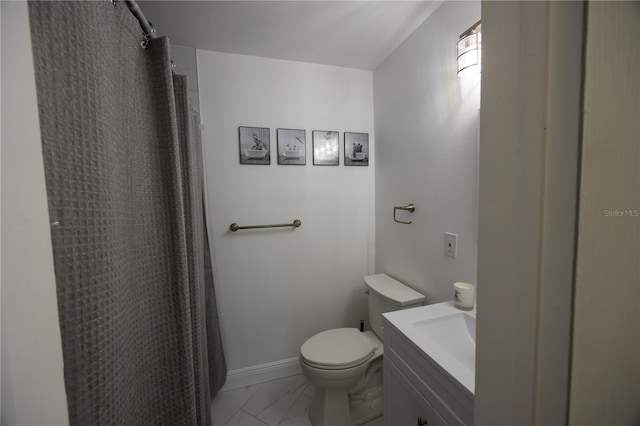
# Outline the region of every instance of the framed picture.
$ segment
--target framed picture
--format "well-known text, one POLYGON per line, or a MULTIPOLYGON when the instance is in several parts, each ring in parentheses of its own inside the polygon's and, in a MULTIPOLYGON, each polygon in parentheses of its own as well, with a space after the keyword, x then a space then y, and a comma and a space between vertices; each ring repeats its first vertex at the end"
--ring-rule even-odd
POLYGON ((249 164, 270 165, 270 128, 248 127, 239 126, 239 138, 240 164, 249 164))
POLYGON ((336 131, 323 131, 313 130, 313 165, 339 165, 339 133, 336 131))
POLYGON ((369 135, 365 133, 344 132, 344 164, 347 166, 368 166, 369 162, 369 135))
POLYGON ((283 165, 306 165, 306 130, 290 129, 284 129, 278 128, 277 133, 278 159, 278 164, 283 165))

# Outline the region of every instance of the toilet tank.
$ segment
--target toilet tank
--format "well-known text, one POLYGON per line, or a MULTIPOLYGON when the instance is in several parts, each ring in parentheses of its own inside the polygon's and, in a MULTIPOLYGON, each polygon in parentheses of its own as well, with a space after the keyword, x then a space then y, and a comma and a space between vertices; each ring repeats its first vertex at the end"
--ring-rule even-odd
POLYGON ((385 274, 377 274, 363 277, 368 290, 368 312, 370 325, 375 334, 382 340, 383 336, 383 321, 382 314, 388 312, 416 307, 421 305, 426 297, 400 282, 392 278, 385 274))

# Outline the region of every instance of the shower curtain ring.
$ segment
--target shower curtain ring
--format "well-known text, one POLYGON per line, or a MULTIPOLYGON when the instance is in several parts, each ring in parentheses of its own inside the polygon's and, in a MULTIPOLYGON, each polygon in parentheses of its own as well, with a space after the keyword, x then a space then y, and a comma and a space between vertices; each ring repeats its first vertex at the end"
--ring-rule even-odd
POLYGON ((149 44, 149 40, 146 36, 141 42, 141 46, 143 49, 147 49, 149 44))

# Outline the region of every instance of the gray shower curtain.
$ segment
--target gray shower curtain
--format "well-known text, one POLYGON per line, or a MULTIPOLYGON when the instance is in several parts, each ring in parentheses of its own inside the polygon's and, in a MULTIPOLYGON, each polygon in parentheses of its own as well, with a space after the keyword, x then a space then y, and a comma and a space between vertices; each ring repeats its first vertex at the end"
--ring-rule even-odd
POLYGON ((144 50, 139 24, 122 2, 42 2, 29 3, 30 19, 55 268, 69 418, 72 425, 205 425, 210 423, 208 355, 205 300, 201 152, 194 135, 188 107, 186 78, 172 75, 167 38, 152 39, 144 50))

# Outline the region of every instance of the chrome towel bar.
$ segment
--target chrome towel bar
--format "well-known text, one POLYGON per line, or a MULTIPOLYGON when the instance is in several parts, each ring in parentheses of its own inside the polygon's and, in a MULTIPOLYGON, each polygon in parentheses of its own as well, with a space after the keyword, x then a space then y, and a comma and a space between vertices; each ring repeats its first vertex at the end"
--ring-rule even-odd
POLYGON ((234 232, 238 230, 255 229, 271 228, 286 227, 292 227, 297 228, 301 226, 301 222, 299 219, 295 219, 292 223, 280 224, 257 225, 245 226, 241 226, 236 223, 232 223, 229 228, 230 230, 234 232))
POLYGON ((412 213, 415 211, 415 205, 412 203, 406 206, 398 206, 394 207, 394 211, 393 216, 394 222, 405 224, 411 224, 412 222, 413 221, 404 222, 406 221, 401 221, 396 219, 396 211, 399 210, 403 210, 408 211, 412 213))

